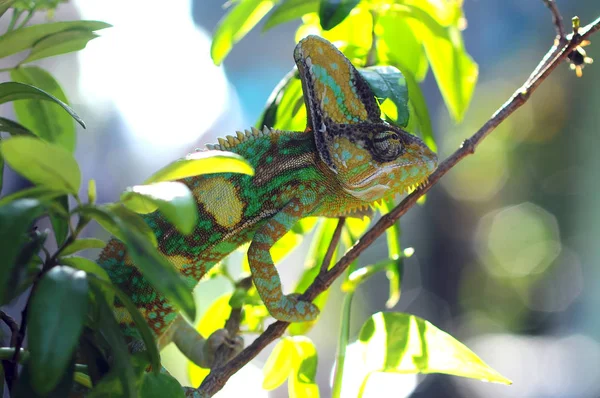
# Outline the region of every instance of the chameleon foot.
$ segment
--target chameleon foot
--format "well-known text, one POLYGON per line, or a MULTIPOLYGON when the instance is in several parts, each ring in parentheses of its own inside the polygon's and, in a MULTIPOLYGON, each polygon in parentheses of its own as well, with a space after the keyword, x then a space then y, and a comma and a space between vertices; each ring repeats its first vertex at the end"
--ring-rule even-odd
POLYGON ((232 356, 237 355, 243 348, 243 340, 240 336, 230 337, 226 329, 219 329, 212 333, 208 339, 204 339, 191 325, 184 321, 179 323, 172 336, 172 340, 183 354, 194 363, 203 368, 211 368, 215 360, 215 354, 220 346, 225 345, 233 350, 232 356))

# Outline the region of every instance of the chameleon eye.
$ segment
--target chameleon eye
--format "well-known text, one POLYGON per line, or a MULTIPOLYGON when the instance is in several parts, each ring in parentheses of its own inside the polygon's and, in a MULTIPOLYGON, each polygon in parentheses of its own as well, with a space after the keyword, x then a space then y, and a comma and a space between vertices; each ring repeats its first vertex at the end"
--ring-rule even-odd
POLYGON ((372 141, 374 150, 376 154, 384 161, 388 161, 396 159, 400 154, 402 150, 402 145, 400 141, 399 133, 392 131, 382 131, 374 134, 372 141))

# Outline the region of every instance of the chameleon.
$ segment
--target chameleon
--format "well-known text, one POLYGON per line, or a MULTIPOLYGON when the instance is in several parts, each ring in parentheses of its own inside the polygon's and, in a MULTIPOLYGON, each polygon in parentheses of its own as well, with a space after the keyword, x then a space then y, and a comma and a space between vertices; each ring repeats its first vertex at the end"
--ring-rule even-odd
MULTIPOLYGON (((377 201, 402 193, 423 183, 437 166, 437 156, 419 138, 382 120, 380 108, 369 85, 352 64, 335 46, 323 38, 311 35, 300 41, 294 49, 294 59, 300 76, 307 114, 307 127, 305 131, 283 131, 267 127, 260 129, 253 128, 218 140, 218 144, 207 145, 207 149, 233 152, 245 158, 255 169, 254 176, 230 173, 204 175, 182 179, 192 192, 197 202, 199 221, 190 235, 182 235, 158 211, 144 217, 157 237, 159 252, 168 258, 192 290, 212 267, 241 245, 250 242, 247 254, 253 282, 270 315, 275 319, 290 322, 314 321, 320 310, 312 303, 299 300, 297 295, 283 293, 281 281, 270 254, 271 247, 302 218, 310 216, 335 217, 361 216, 377 201)), ((161 348, 172 341, 193 361, 204 367, 210 367, 210 348, 231 341, 223 329, 208 337, 209 344, 184 320, 167 300, 156 292, 127 255, 125 245, 114 237, 101 252, 98 262, 108 273, 112 281, 130 297, 147 321, 161 348), (190 340, 187 336, 191 333, 197 335, 190 340)), ((124 333, 134 343, 140 340, 131 317, 119 301, 114 303, 114 311, 124 333)))

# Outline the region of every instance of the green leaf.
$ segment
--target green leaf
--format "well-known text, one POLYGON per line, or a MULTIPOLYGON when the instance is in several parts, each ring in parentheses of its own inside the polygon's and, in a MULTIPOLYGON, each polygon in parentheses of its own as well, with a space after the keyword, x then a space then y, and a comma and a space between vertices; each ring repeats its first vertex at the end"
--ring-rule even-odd
POLYGON ((46 273, 41 279, 33 293, 28 313, 30 361, 35 389, 41 394, 45 394, 53 390, 61 378, 69 364, 86 319, 88 307, 88 282, 85 272, 75 270, 69 267, 57 266, 46 273))
POLYGON ((5 82, 0 84, 0 104, 12 101, 23 100, 42 100, 54 102, 59 105, 71 115, 81 126, 85 128, 85 124, 81 118, 75 113, 75 111, 64 102, 55 96, 37 87, 31 85, 18 82, 5 82))
POLYGON ((292 371, 295 360, 296 352, 293 341, 289 336, 284 338, 280 339, 273 349, 263 368, 263 378, 262 388, 269 391, 274 390, 286 381, 292 371))
POLYGON ((308 397, 319 397, 319 390, 315 380, 317 371, 318 357, 316 349, 311 340, 304 336, 295 336, 291 338, 294 344, 296 351, 296 362, 294 366, 295 371, 289 381, 288 388, 289 396, 293 398, 308 397))
POLYGON ((216 65, 220 64, 230 51, 234 44, 243 38, 271 9, 275 4, 275 0, 238 0, 225 17, 220 20, 215 32, 211 48, 211 57, 216 65))
POLYGON ((465 346, 451 336, 424 320, 415 316, 402 313, 379 313, 373 314, 363 325, 359 335, 359 340, 363 347, 363 357, 368 371, 376 371, 396 373, 441 373, 506 384, 512 383, 507 379, 491 368, 465 346))
POLYGON ((61 256, 65 256, 70 255, 82 250, 91 249, 102 249, 107 243, 99 239, 93 238, 81 238, 76 240, 72 243, 65 247, 65 249, 61 252, 61 256))
POLYGON ((297 70, 293 69, 285 75, 279 82, 273 90, 268 98, 262 114, 255 125, 256 128, 260 129, 264 126, 271 126, 275 128, 277 120, 278 107, 287 88, 292 80, 298 80, 298 75, 297 70))
POLYGON ((19 199, 0 207, 0 254, 0 291, 0 304, 5 304, 9 298, 7 292, 8 285, 12 282, 16 261, 21 251, 22 246, 26 241, 26 234, 34 220, 41 216, 45 209, 38 200, 30 199, 19 199))
POLYGON ((17 398, 38 398, 61 397, 66 397, 70 394, 73 383, 75 364, 75 360, 70 358, 66 368, 63 373, 59 375, 60 379, 54 388, 46 394, 40 394, 37 390, 39 386, 35 385, 36 379, 31 361, 27 361, 19 373, 19 378, 14 388, 14 392, 10 397, 17 398))
POLYGON ((320 0, 319 17, 321 26, 323 30, 327 31, 333 28, 342 22, 358 4, 361 0, 320 0))
POLYGON ((47 98, 29 99, 17 102, 13 104, 17 118, 24 126, 45 140, 60 145, 70 152, 74 151, 76 139, 75 127, 70 115, 85 128, 85 124, 68 105, 67 99, 61 87, 51 74, 36 66, 13 69, 10 76, 14 81, 30 85, 39 89, 52 96, 47 98), (69 114, 63 112, 60 107, 64 108, 69 114), (48 98, 52 99, 55 103, 49 102, 48 98))
MULTIPOLYGON (((158 242, 154 233, 143 218, 120 204, 110 204, 101 207, 111 215, 111 220, 117 217, 129 228, 142 236, 154 247, 158 247, 158 242)), ((115 224, 112 229, 107 228, 103 219, 96 219, 101 225, 118 238, 124 241, 124 239, 122 228, 115 224)))
POLYGON ((0 142, 0 150, 6 162, 17 172, 35 184, 56 190, 61 190, 66 193, 78 194, 81 182, 81 175, 77 161, 68 151, 59 146, 31 137, 14 137, 0 142))
POLYGON ((35 136, 35 134, 22 125, 16 122, 6 118, 0 117, 0 132, 6 132, 12 135, 16 135, 35 136))
POLYGON ((54 200, 52 205, 50 209, 50 216, 51 224, 53 228, 57 245, 57 246, 61 246, 66 240, 69 232, 69 220, 68 216, 65 217, 64 213, 68 214, 69 208, 68 195, 62 195, 54 200), (53 207, 57 211, 52 211, 53 207))
MULTIPOLYGON (((107 272, 95 262, 83 257, 72 256, 70 257, 62 257, 58 259, 58 263, 62 265, 67 265, 74 268, 78 269, 87 273, 95 276, 101 280, 111 283, 110 279, 107 272)), ((114 299, 114 293, 112 288, 102 287, 102 291, 107 303, 113 303, 114 299)))
POLYGON ((68 30, 48 36, 35 43, 28 57, 21 61, 21 65, 27 63, 44 58, 76 51, 78 51, 85 48, 88 42, 98 37, 98 35, 88 30, 68 30))
POLYGON ((144 183, 146 184, 163 181, 176 180, 204 174, 221 173, 239 173, 254 176, 254 171, 251 165, 242 157, 234 153, 222 151, 203 151, 190 154, 183 159, 174 162, 161 169, 148 178, 144 183))
POLYGON ((428 147, 433 151, 437 150, 428 109, 424 96, 419 85, 410 73, 404 73, 409 93, 409 104, 408 102, 410 116, 408 125, 406 126, 406 130, 411 133, 420 136, 428 147))
POLYGON ((1 18, 4 14, 12 5, 16 0, 0 0, 0 16, 1 18))
POLYGON ((409 72, 418 81, 422 81, 426 76, 428 69, 428 63, 421 39, 415 35, 406 17, 406 13, 391 11, 379 14, 376 20, 376 29, 380 34, 377 35, 377 58, 379 64, 395 66, 404 73, 409 72))
POLYGON ((270 105, 268 105, 263 116, 263 125, 272 126, 274 128, 291 131, 300 131, 306 128, 307 121, 307 116, 302 93, 302 85, 300 79, 294 74, 289 74, 279 84, 271 95, 270 99, 272 98, 270 105))
POLYGON ((101 278, 92 278, 91 282, 96 285, 102 291, 110 290, 113 294, 117 296, 119 300, 125 307, 130 314, 139 332, 147 351, 149 361, 152 366, 152 370, 156 373, 160 372, 161 368, 160 356, 156 342, 152 332, 149 327, 147 322, 129 296, 115 286, 109 281, 104 280, 101 278))
POLYGON ((197 203, 192 193, 185 184, 178 182, 160 182, 155 184, 133 186, 127 189, 121 196, 121 202, 131 210, 142 214, 146 214, 154 211, 158 208, 161 213, 179 230, 184 234, 190 234, 194 229, 197 223, 198 217, 197 203))
POLYGON ((372 90, 376 98, 382 102, 386 99, 390 99, 396 106, 396 112, 395 123, 400 126, 404 127, 408 124, 409 118, 408 100, 409 96, 407 84, 402 74, 397 68, 390 66, 376 66, 360 69, 360 72, 367 82, 372 90))
POLYGON ((111 27, 109 24, 97 21, 69 21, 67 22, 59 22, 33 25, 9 32, 0 37, 0 58, 20 52, 34 46, 40 40, 50 35, 73 29, 93 31, 111 27))
MULTIPOLYGON (((3 206, 11 202, 16 200, 25 198, 32 199, 36 199, 42 202, 50 200, 55 198, 64 194, 64 191, 59 191, 43 186, 33 186, 35 187, 26 188, 15 192, 0 199, 0 206, 3 206)), ((0 157, 2 153, 0 149, 0 157)))
POLYGON ((470 103, 478 76, 478 66, 466 52, 459 27, 456 24, 445 26, 437 20, 429 13, 423 9, 418 6, 408 6, 414 19, 409 20, 415 35, 421 38, 430 64, 443 98, 451 116, 457 121, 461 121, 470 103))
POLYGON ((143 377, 140 393, 140 396, 146 398, 162 398, 164 397, 181 398, 185 397, 182 387, 176 379, 167 374, 161 374, 145 373, 143 377))
POLYGON ((127 246, 128 252, 134 263, 157 291, 165 296, 169 302, 182 311, 191 319, 195 319, 195 313, 196 309, 195 304, 189 283, 179 274, 165 256, 159 253, 152 245, 147 238, 135 229, 130 228, 130 224, 121 218, 119 214, 113 213, 116 217, 114 219, 121 232, 124 242, 127 246))
POLYGON ((263 28, 263 32, 264 32, 278 25, 300 18, 306 14, 310 13, 317 12, 319 8, 320 0, 286 0, 280 5, 279 5, 266 21, 263 28))
MULTIPOLYGON (((5 163, 4 158, 1 152, 0 150, 0 195, 3 187, 3 181, 4 167, 5 163)), ((0 141, 2 140, 0 136, 0 141)))
POLYGON ((114 316, 111 305, 107 304, 103 299, 103 295, 101 291, 95 284, 91 284, 90 288, 94 293, 96 299, 95 302, 102 334, 108 345, 111 349, 113 360, 113 365, 110 372, 95 387, 90 393, 88 397, 106 397, 107 395, 103 393, 103 387, 108 387, 111 393, 115 393, 117 397, 124 393, 124 397, 137 397, 136 390, 137 390, 135 372, 130 357, 129 351, 119 325, 114 316), (122 389, 112 388, 112 378, 119 378, 122 389))
MULTIPOLYGON (((114 218, 113 210, 123 206, 120 205, 112 204, 98 207, 85 205, 78 208, 77 211, 81 216, 90 218, 96 221, 107 231, 118 239, 124 241, 123 235, 114 218)), ((122 212, 124 217, 128 218, 128 221, 131 228, 135 228, 147 238, 155 248, 158 244, 155 235, 149 227, 140 216, 132 212, 125 208, 121 210, 117 210, 117 212, 122 212)))

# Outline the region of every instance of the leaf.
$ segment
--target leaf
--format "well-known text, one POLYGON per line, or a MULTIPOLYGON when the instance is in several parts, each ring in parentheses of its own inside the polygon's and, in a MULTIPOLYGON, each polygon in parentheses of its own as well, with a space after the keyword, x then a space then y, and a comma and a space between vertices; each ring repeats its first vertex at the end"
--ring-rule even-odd
POLYGON ((106 244, 105 242, 99 239, 93 238, 81 238, 76 240, 65 248, 60 254, 64 256, 70 255, 79 251, 87 249, 102 249, 106 244))
POLYGON ((22 125, 16 122, 6 118, 0 117, 0 132, 6 132, 12 135, 16 135, 35 136, 35 134, 22 125))
POLYGON ((198 217, 197 203, 189 188, 184 184, 180 182, 159 182, 154 184, 144 185, 139 185, 128 188, 121 196, 122 203, 130 209, 138 213, 146 214, 154 211, 158 208, 161 213, 178 229, 184 234, 190 234, 194 229, 197 223, 198 217))
POLYGON ((402 313, 386 313, 380 312, 371 316, 362 326, 359 336, 359 341, 363 346, 363 358, 368 371, 376 371, 398 373, 441 373, 506 384, 512 383, 507 379, 491 368, 465 346, 451 336, 424 320, 415 316, 402 313))
POLYGON ((296 352, 293 341, 290 337, 284 337, 276 344, 268 358, 263 368, 263 378, 262 388, 269 391, 274 390, 286 381, 292 371, 295 360, 296 352))
POLYGON ((153 334, 149 327, 147 322, 129 296, 110 282, 105 280, 102 278, 92 278, 91 282, 103 291, 109 290, 113 294, 117 296, 119 300, 126 308, 134 322, 144 343, 152 369, 156 373, 160 372, 161 366, 159 351, 153 334))
POLYGON ((0 17, 4 15, 4 14, 12 5, 16 0, 0 0, 0 17))
POLYGON ((22 64, 28 63, 40 59, 71 52, 78 51, 85 48, 88 42, 98 37, 98 35, 88 30, 83 30, 75 29, 61 32, 45 37, 34 44, 30 53, 21 63, 22 64))
MULTIPOLYGON (((231 309, 229 302, 232 296, 232 295, 228 293, 221 296, 211 303, 211 304, 197 324, 196 329, 201 336, 209 336, 216 330, 224 327, 226 320, 230 317, 231 309)), ((188 361, 188 374, 191 385, 198 386, 210 372, 210 369, 202 368, 191 361, 188 361)))
MULTIPOLYGON (((15 192, 0 199, 0 207, 16 200, 25 198, 32 199, 36 199, 42 202, 50 200, 55 198, 64 194, 64 191, 59 191, 43 186, 33 186, 35 187, 26 188, 15 192)), ((0 151, 0 157, 2 152, 0 151)))
POLYGON ((342 22, 358 4, 361 0, 320 0, 319 17, 321 26, 323 30, 327 31, 333 28, 342 22))
POLYGON ((77 161, 68 151, 59 146, 31 137, 15 137, 0 142, 0 150, 6 162, 17 172, 35 184, 47 187, 56 190, 61 190, 66 193, 78 194, 81 182, 81 175, 77 161))
POLYGON ((380 100, 390 99, 396 105, 397 111, 397 115, 394 120, 398 125, 404 127, 408 124, 409 118, 408 100, 409 96, 406 80, 402 74, 397 68, 390 66, 375 66, 358 70, 365 79, 366 79, 376 98, 380 100))
POLYGON ((211 47, 211 57, 216 65, 220 64, 230 51, 234 44, 241 40, 271 9, 275 5, 275 0, 239 0, 224 17, 220 20, 215 32, 211 47))
POLYGON ((36 66, 13 69, 10 75, 14 81, 34 86, 53 96, 61 103, 48 102, 46 98, 35 99, 16 102, 13 106, 19 122, 45 140, 60 145, 70 152, 74 151, 76 139, 76 133, 74 124, 70 117, 61 110, 58 105, 62 106, 67 112, 85 128, 82 120, 67 106, 68 102, 63 90, 53 76, 46 71, 36 66))
POLYGON ((241 156, 230 152, 222 151, 207 151, 197 152, 190 154, 183 159, 174 162, 161 169, 155 173, 143 183, 147 184, 155 182, 175 180, 206 174, 219 173, 239 173, 254 176, 254 171, 251 165, 241 156))
MULTIPOLYGON (((70 257, 62 257, 58 259, 58 263, 62 265, 67 265, 73 268, 83 271, 87 273, 95 276, 101 280, 111 283, 110 279, 107 272, 95 262, 83 257, 72 256, 70 257)), ((107 303, 114 303, 114 294, 113 290, 105 287, 100 290, 102 290, 107 303)))
POLYGON ((182 311, 191 319, 195 318, 196 307, 191 290, 186 281, 175 269, 165 256, 159 253, 147 238, 136 229, 130 228, 130 224, 124 220, 116 213, 113 218, 121 232, 124 242, 127 246, 128 252, 134 263, 157 291, 166 297, 170 303, 182 311))
POLYGON ((54 231, 56 242, 59 247, 66 241, 69 231, 69 217, 63 214, 69 212, 69 208, 68 195, 62 195, 54 200, 50 209, 50 218, 52 227, 54 231), (56 209, 56 211, 52 211, 52 207, 56 209))
POLYGON ((163 374, 145 373, 143 377, 140 393, 140 396, 146 398, 161 398, 166 397, 181 398, 185 398, 185 396, 182 387, 176 379, 167 374, 163 374))
MULTIPOLYGON (((108 395, 102 393, 102 387, 111 387, 111 377, 116 377, 120 379, 121 385, 124 391, 118 391, 119 394, 124 392, 125 397, 137 397, 136 390, 137 390, 135 374, 130 357, 129 351, 118 323, 114 317, 111 307, 102 299, 103 295, 99 288, 91 283, 90 288, 94 293, 96 299, 95 302, 102 334, 111 350, 113 361, 113 366, 111 370, 90 393, 88 397, 104 397, 108 395)), ((118 392, 111 388, 111 393, 118 392)))
POLYGON ((406 130, 421 137, 425 143, 431 150, 436 151, 437 147, 435 141, 428 109, 424 96, 419 85, 410 73, 404 73, 409 93, 409 104, 408 102, 410 116, 408 125, 406 126, 406 130))
POLYGON ((290 378, 288 386, 289 396, 293 398, 308 397, 319 397, 319 390, 315 380, 317 371, 318 355, 315 347, 311 340, 304 336, 294 336, 292 338, 296 352, 296 363, 294 367, 295 371, 290 378))
MULTIPOLYGON (((5 163, 4 158, 1 152, 0 150, 0 195, 3 187, 3 181, 4 167, 5 163)), ((2 140, 1 136, 0 138, 0 142, 2 140)))
POLYGON ((69 364, 86 319, 88 307, 88 281, 85 273, 65 266, 57 266, 50 270, 42 277, 33 293, 30 303, 28 314, 30 362, 34 387, 40 394, 45 394, 53 390, 61 378, 69 364))
POLYGON ((444 26, 431 15, 418 6, 408 6, 413 17, 409 21, 415 35, 421 38, 430 64, 443 98, 451 116, 457 121, 461 121, 472 97, 478 75, 478 66, 466 52, 459 27, 455 24, 448 26, 444 26))
POLYGON ((36 390, 38 387, 35 383, 35 377, 30 360, 25 364, 19 373, 19 377, 14 388, 14 392, 10 397, 19 398, 37 398, 60 397, 66 397, 70 394, 73 383, 75 364, 74 359, 70 359, 65 371, 60 375, 60 379, 54 388, 48 394, 41 394, 36 390))
POLYGON ((153 247, 157 247, 158 243, 154 232, 144 220, 144 219, 137 214, 129 210, 120 204, 110 204, 94 208, 90 207, 82 208, 83 212, 89 212, 91 217, 95 219, 105 229, 120 240, 124 241, 123 233, 115 221, 115 217, 120 218, 130 229, 134 230, 150 242, 153 247))
POLYGON ((30 199, 19 199, 0 207, 0 254, 0 291, 0 304, 5 304, 9 298, 7 292, 8 285, 11 283, 17 259, 21 251, 22 246, 26 240, 26 234, 34 220, 41 216, 45 209, 38 200, 30 199))
POLYGON ((59 22, 33 25, 9 32, 0 37, 0 58, 20 52, 34 46, 40 40, 47 36, 72 29, 94 31, 110 27, 112 25, 98 21, 69 21, 67 22, 59 22))
POLYGON ((409 73, 419 82, 425 79, 428 69, 428 63, 421 39, 416 36, 407 20, 405 12, 396 12, 390 11, 378 15, 375 30, 381 33, 377 35, 377 55, 378 63, 384 65, 393 65, 399 69, 404 73, 409 73))
POLYGON ((31 85, 18 82, 5 82, 0 84, 0 104, 12 101, 32 99, 50 101, 59 105, 69 113, 81 126, 85 128, 85 124, 81 118, 76 114, 74 110, 65 103, 50 93, 31 85))
POLYGON ((300 18, 306 14, 316 12, 318 12, 320 0, 286 0, 280 5, 279 5, 266 21, 263 28, 263 32, 264 32, 278 25, 300 18))

